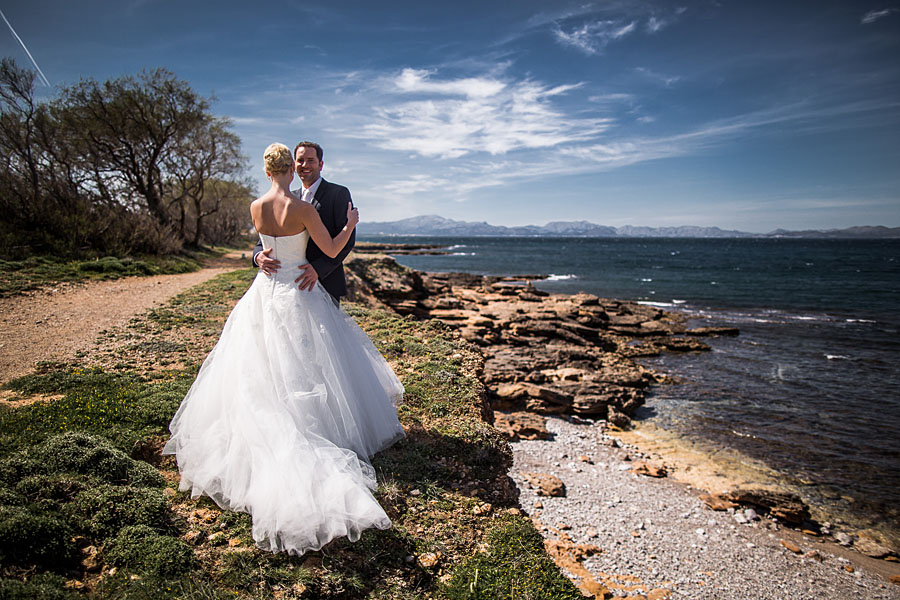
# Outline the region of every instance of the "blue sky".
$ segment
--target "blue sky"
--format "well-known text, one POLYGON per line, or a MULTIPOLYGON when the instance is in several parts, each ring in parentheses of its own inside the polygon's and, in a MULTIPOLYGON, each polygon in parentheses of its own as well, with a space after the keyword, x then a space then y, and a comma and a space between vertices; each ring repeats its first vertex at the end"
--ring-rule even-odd
MULTIPOLYGON (((2 11, 52 86, 68 84, 89 76, 100 80, 159 66, 169 68, 203 95, 215 94, 214 113, 231 118, 261 193, 267 186, 259 158, 268 142, 313 139, 325 146, 325 178, 349 186, 365 220, 379 221, 429 214, 501 225, 543 224, 555 220, 587 220, 606 225, 704 225, 764 233, 774 229, 837 228, 855 225, 900 225, 900 0, 779 2, 614 0, 605 2, 419 2, 205 2, 154 0, 72 2, 34 0, 1 3, 2 11)), ((29 66, 26 52, 7 27, 0 35, 1 53, 29 66)))

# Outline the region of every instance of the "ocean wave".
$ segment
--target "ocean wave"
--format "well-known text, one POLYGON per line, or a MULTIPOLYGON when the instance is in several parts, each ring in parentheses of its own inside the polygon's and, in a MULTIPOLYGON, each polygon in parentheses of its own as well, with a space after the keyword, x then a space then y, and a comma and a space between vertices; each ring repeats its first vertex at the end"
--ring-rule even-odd
POLYGON ((449 255, 453 256, 474 256, 477 254, 474 252, 454 252, 449 255))
POLYGON ((838 355, 826 354, 825 356, 827 360, 849 360, 853 359, 849 356, 845 355, 838 355))
POLYGON ((639 281, 644 282, 651 282, 654 280, 651 278, 640 278, 639 281))
POLYGON ((879 321, 868 319, 858 319, 848 318, 844 320, 848 323, 871 323, 873 324, 878 322, 879 321))
POLYGON ((577 279, 577 276, 574 274, 565 274, 559 275, 551 273, 546 279, 548 281, 559 281, 577 279))
POLYGON ((467 245, 463 244, 455 244, 457 245, 452 245, 447 248, 449 250, 453 250, 467 247, 467 245))

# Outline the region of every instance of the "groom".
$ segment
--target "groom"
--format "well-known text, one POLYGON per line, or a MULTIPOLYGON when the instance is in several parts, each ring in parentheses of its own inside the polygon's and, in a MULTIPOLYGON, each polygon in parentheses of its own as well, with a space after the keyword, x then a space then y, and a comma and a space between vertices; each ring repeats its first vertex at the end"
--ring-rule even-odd
MULTIPOLYGON (((300 196, 316 208, 324 225, 332 237, 338 234, 347 222, 347 208, 352 202, 349 190, 345 187, 325 181, 320 175, 323 164, 323 150, 319 144, 303 140, 294 148, 295 167, 302 184, 301 190, 294 190, 294 194, 300 196)), ((347 294, 347 287, 342 262, 355 245, 355 230, 346 245, 335 258, 326 256, 310 238, 307 248, 307 264, 297 266, 301 272, 300 276, 295 280, 300 290, 312 290, 318 280, 338 304, 341 297, 347 294)), ((270 277, 281 267, 280 261, 270 257, 272 249, 264 250, 260 240, 254 249, 252 262, 270 277)))

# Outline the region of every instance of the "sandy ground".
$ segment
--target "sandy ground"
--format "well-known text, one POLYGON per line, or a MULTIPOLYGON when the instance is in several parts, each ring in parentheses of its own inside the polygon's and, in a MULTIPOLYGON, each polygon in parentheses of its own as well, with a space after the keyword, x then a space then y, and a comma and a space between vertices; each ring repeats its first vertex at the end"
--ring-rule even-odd
POLYGON ((7 298, 0 299, 0 384, 33 371, 37 363, 44 361, 62 361, 72 358, 76 352, 89 350, 100 332, 112 327, 126 325, 131 318, 165 302, 182 291, 206 281, 220 274, 249 266, 247 259, 241 260, 239 252, 217 260, 215 264, 192 273, 146 277, 130 277, 117 280, 62 285, 7 298))

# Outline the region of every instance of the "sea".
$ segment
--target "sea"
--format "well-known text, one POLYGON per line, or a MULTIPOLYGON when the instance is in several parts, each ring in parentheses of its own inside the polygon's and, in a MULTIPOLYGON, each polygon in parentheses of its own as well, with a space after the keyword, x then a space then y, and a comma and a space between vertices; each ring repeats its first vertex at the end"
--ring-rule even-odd
POLYGON ((669 354, 642 361, 648 367, 676 378, 680 384, 655 386, 638 418, 671 433, 701 442, 711 448, 730 449, 777 472, 782 482, 839 527, 876 530, 896 544, 900 536, 900 240, 752 238, 704 239, 668 238, 468 238, 360 236, 361 241, 440 245, 447 255, 398 255, 395 260, 417 270, 436 272, 458 271, 491 275, 539 274, 546 277, 534 285, 551 293, 587 292, 603 297, 636 301, 683 313, 693 325, 738 326, 740 336, 704 339, 713 347, 711 352, 669 354))

